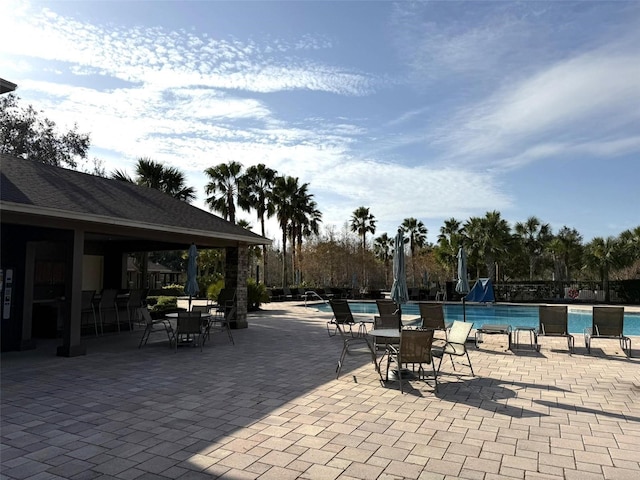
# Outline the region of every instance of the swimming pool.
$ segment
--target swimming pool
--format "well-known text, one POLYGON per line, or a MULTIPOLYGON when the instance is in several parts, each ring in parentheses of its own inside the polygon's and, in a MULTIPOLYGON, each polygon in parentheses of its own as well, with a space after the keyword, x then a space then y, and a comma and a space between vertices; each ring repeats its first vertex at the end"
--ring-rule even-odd
MULTIPOLYGON (((474 323, 476 328, 484 324, 508 324, 514 327, 537 327, 539 324, 538 305, 492 304, 472 304, 466 306, 466 320, 474 323)), ((591 312, 569 307, 568 318, 568 324, 569 332, 573 334, 582 334, 587 327, 591 327, 592 317, 591 312)), ((624 335, 640 335, 640 313, 633 313, 625 312, 624 319, 624 335)), ((378 313, 376 304, 372 302, 349 302, 353 314, 367 314, 374 315, 378 313)), ((456 320, 463 320, 463 310, 461 304, 444 304, 445 322, 452 322, 456 320)), ((419 317, 419 306, 414 303, 409 303, 402 306, 403 318, 408 319, 419 317)), ((321 311, 331 312, 330 305, 323 303, 311 305, 321 311)))

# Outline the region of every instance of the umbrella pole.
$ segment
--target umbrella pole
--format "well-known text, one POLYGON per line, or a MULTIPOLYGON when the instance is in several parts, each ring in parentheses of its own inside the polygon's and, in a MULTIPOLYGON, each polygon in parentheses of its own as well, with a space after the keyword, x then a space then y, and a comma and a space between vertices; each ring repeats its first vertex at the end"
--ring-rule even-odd
POLYGON ((466 306, 465 297, 462 298, 463 314, 463 321, 466 322, 466 306))
POLYGON ((191 311, 192 296, 190 295, 189 294, 188 305, 188 311, 191 311))

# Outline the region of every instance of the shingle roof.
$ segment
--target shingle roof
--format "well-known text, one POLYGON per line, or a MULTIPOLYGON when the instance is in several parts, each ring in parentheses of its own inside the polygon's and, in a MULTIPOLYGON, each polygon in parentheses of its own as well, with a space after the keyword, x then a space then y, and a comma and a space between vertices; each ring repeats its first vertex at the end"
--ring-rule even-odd
POLYGON ((204 231, 219 237, 255 244, 270 243, 266 239, 217 216, 174 198, 157 190, 129 183, 44 164, 36 161, 21 159, 0 153, 0 198, 3 211, 28 210, 30 214, 65 216, 97 223, 146 225, 173 231, 185 230, 204 231))

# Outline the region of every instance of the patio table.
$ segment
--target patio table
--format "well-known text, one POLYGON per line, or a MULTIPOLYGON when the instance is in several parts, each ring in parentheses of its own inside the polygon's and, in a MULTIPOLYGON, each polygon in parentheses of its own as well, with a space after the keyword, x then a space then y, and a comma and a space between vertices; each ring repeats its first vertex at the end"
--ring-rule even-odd
POLYGON ((485 324, 476 330, 475 337, 475 345, 478 349, 478 343, 482 343, 483 339, 482 338, 483 335, 506 335, 508 340, 508 350, 511 350, 511 326, 507 324, 485 324))

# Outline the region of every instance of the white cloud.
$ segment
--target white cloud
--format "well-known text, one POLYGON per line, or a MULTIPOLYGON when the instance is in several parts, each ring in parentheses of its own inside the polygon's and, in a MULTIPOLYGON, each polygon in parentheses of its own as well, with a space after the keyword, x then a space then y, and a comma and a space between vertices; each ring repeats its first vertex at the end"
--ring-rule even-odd
MULTIPOLYGON (((432 134, 432 140, 435 144, 448 146, 450 158, 481 158, 513 166, 520 165, 516 160, 527 161, 551 155, 567 154, 585 143, 617 145, 634 145, 635 126, 640 118, 640 81, 640 53, 613 55, 605 49, 576 57, 544 69, 535 75, 500 89, 487 99, 460 110, 453 119, 432 134), (619 138, 611 139, 612 134, 619 138)), ((604 151, 615 155, 617 150, 609 148, 604 151)))

